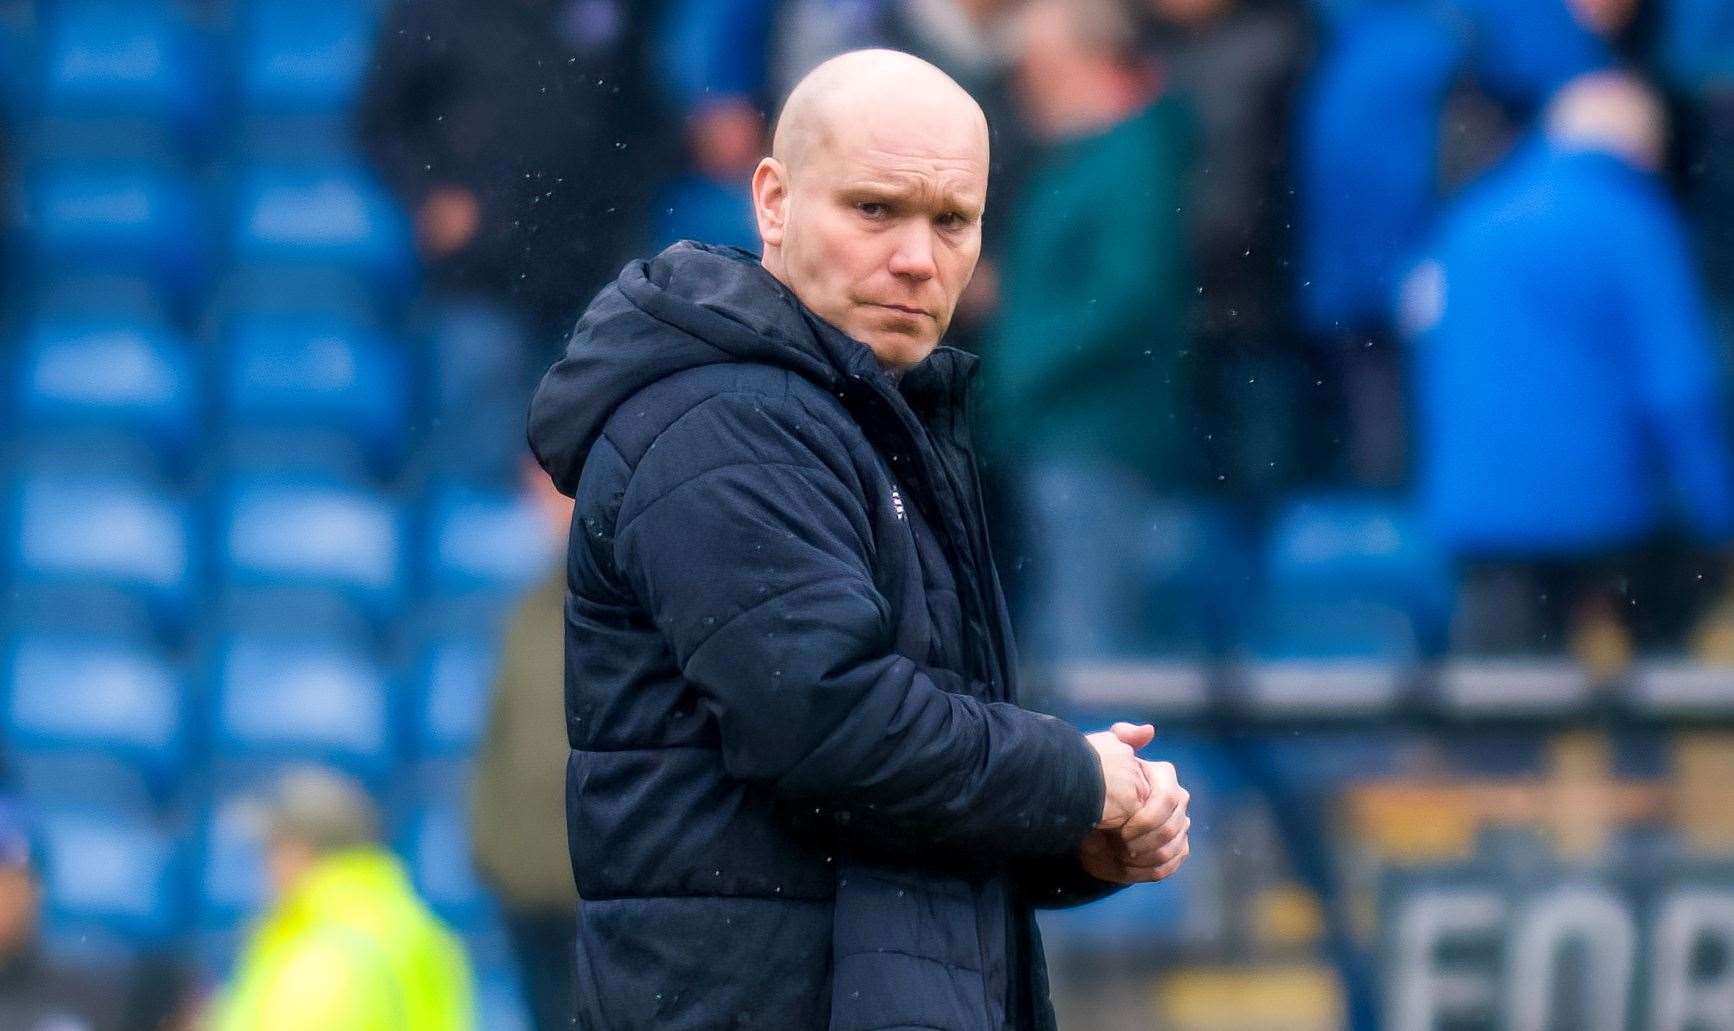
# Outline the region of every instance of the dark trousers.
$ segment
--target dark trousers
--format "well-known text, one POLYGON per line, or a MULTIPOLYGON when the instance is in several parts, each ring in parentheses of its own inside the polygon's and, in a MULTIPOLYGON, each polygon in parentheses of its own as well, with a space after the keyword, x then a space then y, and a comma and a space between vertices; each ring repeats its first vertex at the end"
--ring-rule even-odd
POLYGON ((507 914, 506 925, 531 1017, 531 1026, 538 1031, 571 1031, 576 1025, 575 1007, 576 917, 573 913, 554 914, 507 914))
POLYGON ((1473 655, 1560 654, 1568 650, 1572 635, 1597 618, 1621 625, 1639 649, 1670 651, 1685 647, 1694 624, 1728 583, 1721 558, 1680 546, 1660 545, 1633 549, 1629 553, 1566 559, 1473 559, 1463 563, 1452 630, 1452 650, 1473 655))

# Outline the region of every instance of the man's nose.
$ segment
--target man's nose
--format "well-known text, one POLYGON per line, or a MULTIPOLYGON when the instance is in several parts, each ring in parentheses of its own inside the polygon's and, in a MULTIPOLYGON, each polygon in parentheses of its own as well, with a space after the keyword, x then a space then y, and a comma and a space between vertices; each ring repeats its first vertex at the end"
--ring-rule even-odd
POLYGON ((925 224, 918 223, 908 226, 900 235, 890 261, 890 271, 896 276, 922 282, 932 278, 936 275, 933 234, 925 224))

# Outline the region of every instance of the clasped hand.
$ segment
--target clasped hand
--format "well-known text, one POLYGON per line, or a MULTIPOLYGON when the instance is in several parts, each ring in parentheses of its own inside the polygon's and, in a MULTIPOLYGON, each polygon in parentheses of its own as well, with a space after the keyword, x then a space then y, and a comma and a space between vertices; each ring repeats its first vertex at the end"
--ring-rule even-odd
POLYGON ((1102 818, 1080 848, 1080 858, 1086 871, 1100 880, 1122 884, 1159 881, 1175 873, 1189 856, 1189 793, 1179 784, 1173 763, 1142 760, 1135 752, 1154 740, 1154 728, 1148 724, 1136 725, 1121 722, 1106 731, 1086 735, 1099 758, 1106 787, 1102 818))

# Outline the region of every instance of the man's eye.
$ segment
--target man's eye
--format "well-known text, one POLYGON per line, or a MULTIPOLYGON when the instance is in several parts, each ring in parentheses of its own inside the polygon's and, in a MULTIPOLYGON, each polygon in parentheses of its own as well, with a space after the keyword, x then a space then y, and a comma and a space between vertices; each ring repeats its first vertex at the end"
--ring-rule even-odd
POLYGON ((965 224, 965 219, 959 212, 947 212, 938 217, 936 223, 944 228, 958 228, 965 224))
POLYGON ((856 205, 859 212, 867 218, 876 220, 883 217, 887 214, 887 208, 885 204, 878 202, 861 202, 856 205))

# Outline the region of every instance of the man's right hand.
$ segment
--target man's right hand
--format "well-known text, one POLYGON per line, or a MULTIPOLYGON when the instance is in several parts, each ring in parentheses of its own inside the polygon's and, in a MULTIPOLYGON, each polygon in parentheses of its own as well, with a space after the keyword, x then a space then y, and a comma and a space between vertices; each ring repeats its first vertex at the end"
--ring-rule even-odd
POLYGON ((1136 750, 1147 746, 1154 738, 1155 731, 1152 725, 1118 722, 1107 731, 1086 735, 1086 739, 1096 751, 1101 767, 1105 788, 1102 818, 1096 825, 1097 829, 1119 828, 1126 824, 1141 808, 1148 799, 1151 790, 1142 761, 1136 756, 1136 750))

